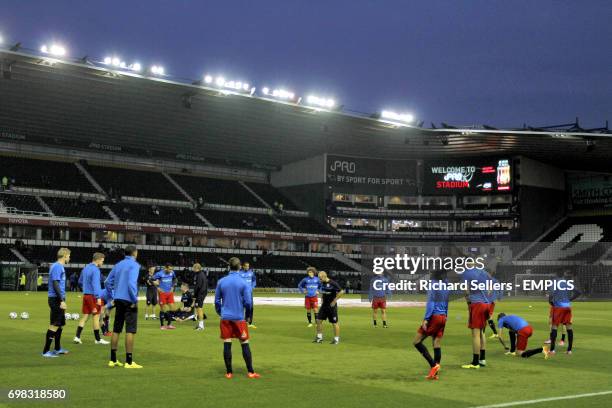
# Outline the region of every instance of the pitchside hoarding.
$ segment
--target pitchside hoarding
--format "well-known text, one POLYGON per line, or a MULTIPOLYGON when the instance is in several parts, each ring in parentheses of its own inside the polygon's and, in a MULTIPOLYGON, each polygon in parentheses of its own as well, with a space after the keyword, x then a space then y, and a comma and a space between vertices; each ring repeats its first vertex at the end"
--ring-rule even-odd
POLYGON ((569 174, 568 181, 571 203, 573 208, 612 207, 612 176, 608 175, 587 175, 569 174))
POLYGON ((472 160, 466 159, 451 159, 440 161, 426 161, 424 165, 423 194, 442 194, 446 195, 455 194, 505 193, 511 192, 513 184, 513 168, 511 158, 491 158, 489 159, 476 159, 472 160))
POLYGON ((326 181, 328 185, 335 187, 338 192, 346 193, 392 195, 408 195, 417 193, 417 162, 413 160, 389 160, 333 155, 326 155, 326 181))

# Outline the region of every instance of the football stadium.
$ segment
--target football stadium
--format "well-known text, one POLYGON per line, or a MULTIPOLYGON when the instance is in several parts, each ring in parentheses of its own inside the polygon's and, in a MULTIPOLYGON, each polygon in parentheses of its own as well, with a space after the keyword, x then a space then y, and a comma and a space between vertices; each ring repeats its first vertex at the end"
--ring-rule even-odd
POLYGON ((603 407, 612 405, 610 357, 612 273, 612 133, 605 118, 589 127, 576 117, 562 123, 523 124, 516 127, 430 123, 407 110, 383 110, 367 113, 353 111, 331 95, 309 93, 210 72, 188 80, 159 65, 114 54, 77 55, 64 43, 23 44, 3 32, 0 55, 0 331, 2 340, 0 406, 166 406, 170 404, 239 407, 394 407, 416 405, 423 407, 603 407))

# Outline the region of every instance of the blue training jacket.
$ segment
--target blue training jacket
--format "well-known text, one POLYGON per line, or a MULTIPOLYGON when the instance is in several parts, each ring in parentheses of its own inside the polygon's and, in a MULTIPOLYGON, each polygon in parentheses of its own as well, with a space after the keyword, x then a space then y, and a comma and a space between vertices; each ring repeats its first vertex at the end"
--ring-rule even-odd
MULTIPOLYGON (((448 306, 450 291, 447 289, 432 290, 427 291, 427 300, 425 313, 424 320, 429 320, 432 315, 448 315, 448 306)), ((431 282, 432 284, 439 283, 446 283, 448 280, 441 281, 432 279, 431 282)))
POLYGON ((321 285, 319 278, 315 276, 313 277, 308 276, 299 281, 298 288, 301 292, 305 292, 305 297, 313 297, 317 296, 317 291, 320 289, 321 285))
POLYGON ((518 331, 525 327, 529 325, 527 321, 520 317, 515 315, 507 315, 498 320, 498 328, 502 328, 504 327, 513 331, 518 331))
POLYGON ((245 310, 249 311, 252 307, 252 290, 241 277, 238 271, 231 271, 228 275, 218 281, 215 293, 215 311, 220 315, 222 320, 235 320, 240 321, 244 320, 245 310))
POLYGON ((102 292, 100 282, 100 270, 95 264, 91 263, 84 267, 81 273, 82 281, 82 289, 84 294, 94 295, 98 300, 101 296, 102 292))
POLYGON ((137 304, 138 300, 138 280, 140 265, 133 256, 126 256, 124 259, 116 264, 111 271, 105 282, 105 287, 107 287, 114 291, 115 299, 128 301, 133 304, 137 304))
POLYGON ((371 279, 370 284, 368 295, 369 301, 371 301, 375 298, 386 298, 392 294, 388 286, 389 280, 387 277, 382 275, 380 276, 376 275, 371 279))
POLYGON ((245 281, 251 290, 255 288, 256 286, 256 275, 252 268, 248 270, 244 271, 245 270, 241 270, 239 273, 240 277, 245 281))
MULTIPOLYGON (((472 283, 477 284, 487 283, 486 282, 491 280, 491 278, 487 272, 483 269, 472 268, 467 270, 462 274, 461 278, 463 281, 468 283, 468 288, 472 283)), ((473 290, 469 288, 469 293, 468 298, 471 303, 484 303, 488 304, 491 303, 487 290, 481 290, 479 289, 473 290)))
POLYGON ((56 262, 51 265, 49 269, 48 288, 48 297, 57 297, 56 293, 53 286, 53 281, 59 281, 60 295, 62 300, 65 299, 65 290, 66 276, 64 267, 60 262, 56 262))

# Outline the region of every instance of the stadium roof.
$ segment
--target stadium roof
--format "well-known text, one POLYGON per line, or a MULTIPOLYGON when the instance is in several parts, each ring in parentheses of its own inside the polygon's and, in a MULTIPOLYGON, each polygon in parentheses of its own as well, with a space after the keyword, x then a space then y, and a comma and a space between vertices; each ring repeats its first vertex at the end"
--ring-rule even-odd
POLYGON ((325 153, 398 159, 444 158, 450 156, 501 155, 523 155, 569 169, 609 171, 612 154, 612 136, 606 128, 588 132, 578 128, 548 128, 511 130, 459 128, 428 129, 396 125, 373 118, 333 111, 319 110, 300 105, 245 95, 225 94, 216 89, 92 65, 85 61, 60 61, 21 52, 0 50, 0 130, 28 137, 45 137, 201 156, 213 159, 238 161, 276 166, 325 153))

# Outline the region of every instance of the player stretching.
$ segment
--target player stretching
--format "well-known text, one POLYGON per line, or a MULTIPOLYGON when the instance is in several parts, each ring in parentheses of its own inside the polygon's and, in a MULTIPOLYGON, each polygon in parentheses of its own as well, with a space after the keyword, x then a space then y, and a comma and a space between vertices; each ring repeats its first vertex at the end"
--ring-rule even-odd
POLYGON ((510 351, 505 354, 510 355, 514 355, 526 358, 530 357, 536 354, 543 353, 545 358, 548 359, 549 353, 547 347, 541 347, 530 350, 526 350, 529 337, 533 335, 533 330, 526 320, 516 315, 507 315, 501 312, 498 316, 498 325, 500 338, 502 336, 504 327, 509 330, 510 345, 510 351))
POLYGON ((70 261, 70 257, 71 251, 66 248, 60 248, 57 253, 57 261, 50 266, 48 282, 48 303, 50 310, 50 323, 45 338, 45 343, 42 355, 44 357, 57 357, 58 355, 67 354, 68 350, 61 348, 61 340, 62 328, 65 324, 65 311, 67 307, 65 300, 65 291, 66 277, 64 265, 70 261), (51 343, 55 340, 55 350, 50 352, 51 343))
POLYGON ((560 272, 556 281, 557 289, 552 292, 549 296, 549 302, 552 307, 552 322, 550 336, 550 354, 555 355, 555 346, 557 335, 557 330, 559 325, 563 325, 566 327, 568 343, 566 353, 572 355, 573 339, 572 313, 571 302, 581 295, 580 291, 576 288, 572 289, 567 289, 569 281, 564 278, 564 273, 560 272))
MULTIPOLYGON (((430 370, 426 378, 430 380, 438 380, 438 372, 441 367, 441 341, 443 336, 448 313, 449 292, 446 288, 434 287, 427 292, 427 300, 425 313, 423 321, 413 341, 415 347, 430 365, 430 370), (432 358, 427 348, 423 343, 423 339, 431 336, 434 350, 434 358, 432 358)), ((440 285, 447 282, 444 270, 432 273, 430 283, 433 285, 440 285)))
POLYGON ((371 280, 368 294, 369 300, 371 303, 372 310, 373 326, 377 328, 377 313, 380 308, 381 312, 381 316, 383 325, 383 328, 387 328, 386 298, 392 293, 388 288, 389 280, 385 275, 375 275, 371 280))
POLYGON ((155 285, 153 281, 153 277, 157 268, 153 265, 148 266, 148 274, 145 278, 146 290, 146 299, 145 314, 145 318, 147 321, 150 317, 152 320, 157 318, 155 311, 155 309, 158 303, 157 287, 155 285))
POLYGON ((245 310, 245 318, 248 323, 249 328, 257 329, 253 322, 254 303, 253 300, 253 291, 256 286, 256 275, 254 271, 250 268, 250 264, 247 262, 243 262, 242 269, 240 273, 240 277, 245 281, 250 289, 251 297, 251 304, 252 306, 248 312, 245 310))
POLYGON ((81 273, 83 293, 82 306, 82 311, 83 315, 80 320, 77 329, 76 334, 73 340, 74 344, 82 344, 81 335, 83 329, 91 314, 93 316, 92 323, 95 340, 95 344, 109 344, 109 342, 100 338, 100 321, 99 316, 102 310, 102 297, 100 266, 104 263, 105 255, 99 252, 93 254, 92 262, 84 267, 81 273))
POLYGON ((112 334, 110 330, 109 322, 111 313, 114 306, 114 292, 111 287, 106 286, 102 294, 103 310, 103 316, 101 316, 102 320, 102 325, 101 325, 104 336, 111 336, 112 334))
POLYGON ((339 285, 328 277, 326 272, 320 271, 318 275, 321 285, 320 291, 322 295, 322 305, 316 317, 316 325, 317 333, 313 343, 322 343, 323 339, 322 326, 322 321, 327 320, 333 325, 334 331, 334 338, 330 344, 339 344, 340 338, 340 328, 338 322, 338 317, 337 302, 342 296, 344 292, 339 285))
POLYGON ((249 342, 249 336, 247 323, 244 319, 245 314, 244 312, 252 307, 251 293, 251 289, 243 279, 239 276, 240 266, 240 259, 233 257, 229 261, 230 270, 228 275, 218 281, 215 293, 215 309, 217 313, 221 318, 220 323, 221 338, 224 343, 223 355, 226 368, 226 372, 225 377, 229 379, 233 377, 231 345, 232 347, 232 338, 236 338, 241 342, 242 353, 248 372, 248 378, 258 378, 261 376, 255 372, 252 365, 252 357, 249 342))
POLYGON ((307 314, 308 327, 312 327, 312 311, 316 315, 318 312, 318 295, 321 284, 319 279, 316 275, 316 268, 312 267, 307 267, 307 277, 303 278, 298 285, 300 292, 305 294, 305 306, 307 314))
POLYGON ((461 366, 462 368, 471 369, 476 369, 486 366, 486 338, 484 334, 484 330, 490 315, 490 302, 485 291, 478 289, 471 290, 471 284, 477 285, 484 284, 491 279, 487 272, 483 269, 472 268, 465 271, 462 276, 463 281, 467 283, 470 288, 466 295, 469 311, 469 319, 468 326, 471 330, 472 339, 473 355, 472 362, 461 366))
POLYGON ((207 274, 199 263, 195 263, 192 268, 194 273, 193 277, 194 281, 194 294, 195 302, 194 304, 198 321, 198 325, 194 328, 199 331, 204 330, 204 322, 205 316, 203 308, 205 298, 207 294, 208 288, 208 281, 207 274))
POLYGON ((135 246, 130 245, 125 248, 125 258, 114 266, 105 282, 105 287, 114 290, 115 318, 113 326, 113 332, 111 340, 111 349, 109 367, 122 366, 128 369, 139 369, 143 367, 133 361, 133 356, 134 338, 137 330, 138 306, 138 280, 140 265, 136 260, 138 252, 135 246), (125 343, 126 354, 125 365, 118 361, 116 356, 120 334, 123 329, 125 323, 126 334, 125 343))
POLYGON ((159 318, 160 322, 161 330, 170 330, 175 328, 172 324, 172 313, 174 310, 174 287, 176 283, 176 276, 170 264, 166 264, 163 270, 154 274, 151 280, 157 288, 159 296, 160 314, 159 318), (167 320, 167 325, 164 325, 164 320, 167 320))

